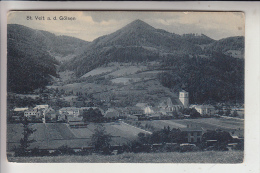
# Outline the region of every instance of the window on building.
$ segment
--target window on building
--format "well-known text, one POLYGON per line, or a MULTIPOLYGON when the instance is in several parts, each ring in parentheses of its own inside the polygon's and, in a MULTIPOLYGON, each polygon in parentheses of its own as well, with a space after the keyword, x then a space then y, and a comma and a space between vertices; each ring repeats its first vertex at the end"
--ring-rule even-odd
POLYGON ((191 132, 191 136, 193 136, 193 132, 191 132))
POLYGON ((200 142, 200 138, 197 138, 197 142, 200 142))
POLYGON ((194 142, 194 140, 195 139, 191 138, 191 142, 194 142))
POLYGON ((188 138, 188 142, 191 142, 191 138, 188 138))

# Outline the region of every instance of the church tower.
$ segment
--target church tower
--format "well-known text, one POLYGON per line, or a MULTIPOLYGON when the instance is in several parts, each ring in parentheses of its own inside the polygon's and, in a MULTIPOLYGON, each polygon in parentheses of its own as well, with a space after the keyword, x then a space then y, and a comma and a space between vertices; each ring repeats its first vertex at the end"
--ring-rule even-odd
POLYGON ((182 103, 184 107, 185 108, 189 108, 189 93, 183 90, 179 93, 179 99, 182 103))

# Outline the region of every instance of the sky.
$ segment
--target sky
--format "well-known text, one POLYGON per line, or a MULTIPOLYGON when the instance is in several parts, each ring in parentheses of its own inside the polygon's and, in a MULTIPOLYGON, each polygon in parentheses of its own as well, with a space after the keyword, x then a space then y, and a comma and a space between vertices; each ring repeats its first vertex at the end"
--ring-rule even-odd
POLYGON ((92 41, 98 37, 112 33, 133 21, 139 19, 158 29, 163 29, 169 32, 182 35, 183 34, 191 33, 204 34, 216 40, 233 36, 244 36, 245 32, 245 20, 244 13, 240 12, 158 12, 122 11, 11 11, 8 15, 8 24, 20 24, 35 29, 48 31, 57 35, 65 35, 83 39, 81 40, 92 41), (61 20, 60 16, 64 17, 64 16, 75 19, 73 20, 61 20), (42 16, 45 20, 40 20, 42 16))

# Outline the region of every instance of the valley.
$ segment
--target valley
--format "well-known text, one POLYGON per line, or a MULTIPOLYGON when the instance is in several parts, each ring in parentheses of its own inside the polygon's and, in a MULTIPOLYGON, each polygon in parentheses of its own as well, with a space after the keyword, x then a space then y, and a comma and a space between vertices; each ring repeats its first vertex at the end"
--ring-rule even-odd
POLYGON ((135 20, 124 27, 107 35, 97 38, 90 42, 66 36, 58 36, 46 31, 36 30, 20 25, 9 25, 8 30, 7 113, 7 132, 8 152, 18 154, 23 140, 31 144, 21 149, 30 154, 34 152, 46 155, 59 155, 66 150, 74 154, 78 152, 83 154, 95 152, 127 152, 196 151, 204 151, 212 148, 209 141, 218 142, 213 150, 243 150, 244 130, 244 37, 240 36, 215 40, 203 34, 188 34, 180 35, 155 28, 140 20, 135 20), (103 140, 108 139, 99 143, 106 143, 106 147, 99 149, 97 144, 93 144, 93 140, 103 140), (36 129, 30 133, 28 139, 22 131, 27 129, 36 129), (101 134, 104 139, 94 138, 101 134), (25 140, 36 140, 31 143, 25 140))

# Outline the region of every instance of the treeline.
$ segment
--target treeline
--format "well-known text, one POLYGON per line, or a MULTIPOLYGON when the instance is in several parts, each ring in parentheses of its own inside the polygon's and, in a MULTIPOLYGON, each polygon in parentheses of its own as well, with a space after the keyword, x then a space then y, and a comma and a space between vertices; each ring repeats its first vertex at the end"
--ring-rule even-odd
POLYGON ((221 53, 214 52, 209 58, 202 58, 198 56, 194 56, 191 58, 188 56, 182 56, 178 57, 174 56, 166 56, 162 62, 162 67, 168 71, 161 73, 157 76, 163 86, 170 88, 177 92, 183 89, 189 92, 190 98, 190 103, 198 104, 209 103, 223 102, 238 103, 244 103, 244 59, 239 59, 230 57, 221 53))

